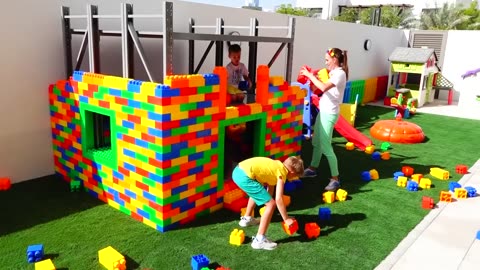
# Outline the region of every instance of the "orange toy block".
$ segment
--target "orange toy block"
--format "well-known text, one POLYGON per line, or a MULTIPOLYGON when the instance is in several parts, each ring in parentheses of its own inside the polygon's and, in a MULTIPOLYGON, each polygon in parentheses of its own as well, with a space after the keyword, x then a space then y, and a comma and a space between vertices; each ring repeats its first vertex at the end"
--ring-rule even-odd
POLYGON ((347 142, 346 145, 346 150, 350 150, 348 151, 354 150, 355 146, 354 147, 354 143, 350 142, 347 142))
MULTIPOLYGON (((245 216, 246 214, 246 207, 242 208, 241 209, 241 216, 245 216)), ((254 217, 254 212, 253 209, 249 216, 254 217)))
POLYGON ((172 88, 184 88, 189 87, 189 80, 187 76, 185 75, 169 75, 168 77, 167 75, 164 81, 164 84, 169 86, 172 88))
POLYGON ((307 236, 308 239, 317 238, 320 234, 321 230, 317 223, 308 223, 306 224, 305 225, 305 232, 307 236))
POLYGON ((342 189, 338 189, 336 192, 336 200, 339 201, 346 201, 348 194, 348 192, 342 189))
POLYGON ((418 182, 416 183, 420 183, 420 182, 423 177, 423 175, 421 174, 413 174, 411 177, 413 181, 418 182))
POLYGON ((283 76, 272 76, 271 78, 270 76, 269 83, 273 86, 280 86, 284 84, 284 80, 283 76))
POLYGON ((422 208, 427 209, 433 209, 435 204, 433 198, 425 196, 423 196, 422 201, 422 208))
POLYGON ((431 180, 428 178, 421 178, 420 180, 419 187, 423 189, 430 189, 431 187, 431 180))
POLYGON ((220 67, 215 67, 213 71, 214 74, 218 75, 220 83, 219 86, 219 102, 220 102, 218 106, 219 108, 219 112, 224 112, 226 108, 226 105, 230 103, 228 102, 227 101, 227 96, 229 97, 229 95, 227 95, 227 89, 228 84, 227 77, 227 71, 225 67, 219 66, 220 67))
POLYGON ((440 196, 440 201, 445 202, 452 202, 452 194, 450 192, 446 191, 441 191, 440 196))
POLYGON ((285 224, 285 222, 282 222, 282 227, 287 234, 289 235, 293 235, 298 229, 298 223, 295 219, 290 227, 285 224))
POLYGON ((322 198, 323 196, 323 201, 326 203, 333 203, 335 200, 335 192, 331 191, 326 191, 328 192, 324 192, 322 198))
POLYGON ((371 179, 374 180, 378 180, 379 178, 379 174, 377 170, 373 169, 369 171, 371 179))
POLYGON ((455 197, 461 199, 466 199, 467 197, 467 190, 464 188, 455 188, 454 193, 455 197))
POLYGON ((9 178, 3 177, 5 178, 0 178, 0 191, 3 190, 7 190, 11 188, 11 182, 9 178))
POLYGON ((413 175, 414 171, 414 168, 413 168, 409 166, 403 166, 402 168, 402 172, 403 172, 405 176, 409 177, 409 176, 413 175))
POLYGON ((290 196, 286 195, 283 195, 282 198, 286 208, 287 207, 290 205, 291 201, 291 200, 290 196))
POLYGON ((224 197, 224 202, 227 203, 232 203, 232 202, 245 196, 245 193, 240 189, 235 189, 237 190, 233 190, 226 193, 224 197))
POLYGON ((238 246, 242 245, 245 239, 245 234, 243 230, 234 229, 231 233, 230 235, 229 242, 231 245, 235 245, 238 246))
POLYGON ((381 159, 384 160, 389 160, 390 158, 390 153, 388 152, 385 152, 381 153, 381 159))

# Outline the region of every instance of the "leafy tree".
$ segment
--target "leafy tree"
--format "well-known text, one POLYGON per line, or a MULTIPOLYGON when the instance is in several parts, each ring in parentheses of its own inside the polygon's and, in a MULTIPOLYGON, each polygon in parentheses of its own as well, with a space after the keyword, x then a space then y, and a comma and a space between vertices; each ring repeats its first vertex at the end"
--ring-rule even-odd
POLYGON ((334 20, 338 21, 355 23, 358 19, 358 13, 356 9, 352 8, 343 8, 341 14, 337 15, 339 16, 334 17, 334 20))
POLYGON ((432 10, 424 12, 421 16, 420 21, 420 25, 422 29, 429 30, 455 30, 462 26, 462 24, 466 23, 470 18, 469 16, 465 15, 461 9, 453 5, 448 5, 450 4, 446 3, 440 8, 436 8, 432 10))
POLYGON ((276 13, 292 15, 299 16, 310 16, 308 9, 302 8, 294 7, 290 4, 284 5, 286 4, 282 4, 276 9, 276 13))
POLYGON ((469 19, 465 22, 460 24, 457 28, 457 29, 466 30, 480 30, 480 10, 476 7, 478 7, 478 1, 473 1, 468 8, 462 10, 462 14, 469 17, 469 19))

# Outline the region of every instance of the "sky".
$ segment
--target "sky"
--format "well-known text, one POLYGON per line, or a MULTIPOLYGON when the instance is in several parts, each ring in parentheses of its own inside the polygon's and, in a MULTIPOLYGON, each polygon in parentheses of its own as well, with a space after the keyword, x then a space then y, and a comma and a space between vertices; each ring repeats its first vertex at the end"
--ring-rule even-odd
MULTIPOLYGON (((225 6, 234 7, 240 7, 245 5, 246 1, 244 0, 182 0, 184 1, 201 3, 208 4, 225 6)), ((290 4, 294 5, 296 1, 297 0, 259 0, 259 5, 265 10, 273 10, 275 6, 277 6, 283 4, 290 4)))

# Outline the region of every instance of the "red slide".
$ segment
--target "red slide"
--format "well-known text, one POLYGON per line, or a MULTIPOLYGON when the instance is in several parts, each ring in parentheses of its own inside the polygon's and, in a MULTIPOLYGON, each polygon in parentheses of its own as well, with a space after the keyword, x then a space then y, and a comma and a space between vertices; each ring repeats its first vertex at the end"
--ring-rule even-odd
POLYGON ((334 128, 339 133, 350 142, 354 143, 355 146, 363 151, 367 148, 366 147, 373 144, 371 140, 366 136, 353 127, 340 115, 338 120, 334 128))

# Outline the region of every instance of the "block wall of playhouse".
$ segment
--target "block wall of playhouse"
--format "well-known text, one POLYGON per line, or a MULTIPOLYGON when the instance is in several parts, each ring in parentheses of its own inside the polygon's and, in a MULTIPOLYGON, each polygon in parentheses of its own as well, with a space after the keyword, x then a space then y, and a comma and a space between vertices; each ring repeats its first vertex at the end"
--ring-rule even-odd
POLYGON ((80 180, 88 192, 109 205, 159 231, 166 231, 222 208, 225 191, 223 169, 225 126, 243 117, 246 121, 260 120, 264 127, 258 136, 263 136, 260 153, 281 160, 291 155, 300 155, 302 135, 302 116, 305 93, 298 87, 290 86, 279 77, 270 77, 268 67, 260 66, 258 70, 256 103, 232 107, 226 107, 226 69, 219 67, 212 74, 183 76, 172 76, 165 78, 164 85, 77 71, 70 80, 59 81, 49 88, 55 170, 68 181, 80 180), (100 149, 92 147, 92 113, 108 117, 110 125, 105 135, 111 139, 111 146, 100 149))

